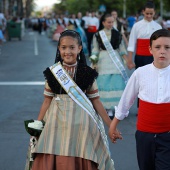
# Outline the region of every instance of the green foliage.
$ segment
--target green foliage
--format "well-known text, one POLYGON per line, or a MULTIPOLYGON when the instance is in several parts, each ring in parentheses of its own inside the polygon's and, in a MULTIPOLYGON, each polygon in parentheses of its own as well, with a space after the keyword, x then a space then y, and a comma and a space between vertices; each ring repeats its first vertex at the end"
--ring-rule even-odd
POLYGON ((40 11, 36 11, 35 14, 37 17, 41 17, 42 16, 42 12, 40 11))
MULTIPOLYGON (((101 4, 104 4, 106 7, 108 13, 109 11, 109 13, 114 9, 118 10, 118 14, 121 18, 123 15, 123 5, 125 1, 126 3, 126 15, 135 14, 139 13, 142 9, 142 8, 147 1, 145 0, 61 0, 63 1, 59 4, 55 4, 54 8, 52 9, 57 13, 63 13, 68 10, 69 14, 77 14, 80 10, 84 15, 86 11, 98 11, 101 4)), ((164 4, 163 8, 164 12, 168 12, 170 8, 170 5, 169 0, 163 0, 162 1, 164 4)), ((159 13, 160 11, 160 2, 161 0, 153 0, 153 1, 155 4, 156 8, 156 12, 159 13)))
POLYGON ((52 8, 53 12, 55 12, 57 14, 63 14, 64 11, 66 11, 66 6, 60 3, 61 4, 54 4, 53 9, 52 8))

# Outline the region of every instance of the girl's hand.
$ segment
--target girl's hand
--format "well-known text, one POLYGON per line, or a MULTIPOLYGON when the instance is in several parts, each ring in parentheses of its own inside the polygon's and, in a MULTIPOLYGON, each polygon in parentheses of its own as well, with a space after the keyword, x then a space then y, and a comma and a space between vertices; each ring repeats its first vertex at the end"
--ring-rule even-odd
POLYGON ((122 139, 121 132, 119 132, 119 130, 117 128, 117 124, 118 124, 120 120, 118 120, 115 116, 110 125, 109 132, 109 136, 112 142, 112 143, 116 143, 117 138, 118 139, 122 139))
POLYGON ((109 136, 112 142, 112 143, 116 143, 117 139, 121 139, 122 140, 123 139, 121 133, 118 129, 116 129, 112 131, 109 130, 109 136))
POLYGON ((97 64, 92 64, 92 68, 96 70, 97 72, 97 64))

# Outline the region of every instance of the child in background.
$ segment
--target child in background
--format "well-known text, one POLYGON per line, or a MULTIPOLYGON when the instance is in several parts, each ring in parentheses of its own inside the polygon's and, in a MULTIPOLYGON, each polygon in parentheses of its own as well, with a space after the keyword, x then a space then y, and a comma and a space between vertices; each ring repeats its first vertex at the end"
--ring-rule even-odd
MULTIPOLYGON (((114 19, 111 14, 105 14, 101 16, 99 30, 95 35, 93 38, 93 45, 92 54, 96 56, 96 58, 98 58, 97 66, 97 70, 99 74, 98 78, 97 79, 97 83, 101 100, 111 119, 113 119, 114 115, 114 108, 118 103, 122 94, 126 84, 124 78, 124 74, 122 70, 123 67, 125 71, 125 68, 124 59, 126 60, 127 51, 122 39, 121 33, 114 29, 113 26, 114 19), (110 46, 112 50, 107 49, 104 43, 107 39, 107 43, 110 43, 110 46), (105 36, 101 36, 101 32, 102 32, 106 35, 106 39, 102 38, 105 36)), ((92 59, 92 64, 94 64, 92 59)))

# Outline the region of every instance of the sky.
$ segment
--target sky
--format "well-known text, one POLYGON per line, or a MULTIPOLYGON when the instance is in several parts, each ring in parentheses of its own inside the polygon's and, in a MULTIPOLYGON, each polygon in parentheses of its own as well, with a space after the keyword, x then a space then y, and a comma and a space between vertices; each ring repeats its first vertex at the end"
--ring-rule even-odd
POLYGON ((51 6, 55 3, 60 3, 60 0, 35 0, 35 2, 37 5, 37 7, 38 9, 43 7, 46 6, 51 6))

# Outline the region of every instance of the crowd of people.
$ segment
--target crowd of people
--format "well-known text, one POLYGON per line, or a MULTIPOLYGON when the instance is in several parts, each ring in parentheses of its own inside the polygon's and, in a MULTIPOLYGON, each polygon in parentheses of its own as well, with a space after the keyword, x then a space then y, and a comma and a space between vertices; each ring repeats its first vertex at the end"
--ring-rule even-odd
MULTIPOLYGON (((63 14, 56 14, 55 16, 51 17, 34 17, 26 20, 26 23, 27 27, 32 27, 34 31, 35 30, 39 31, 40 34, 47 30, 47 35, 55 41, 59 40, 60 33, 67 29, 75 30, 79 32, 82 38, 84 45, 84 51, 86 52, 86 56, 90 56, 91 55, 92 41, 93 34, 99 30, 99 27, 101 16, 104 15, 94 11, 86 11, 85 15, 82 14, 82 12, 74 13, 69 15, 63 14)), ((114 18, 114 28, 121 32, 121 33, 126 44, 126 47, 128 44, 129 36, 132 28, 135 23, 143 19, 144 18, 143 11, 139 14, 132 14, 128 16, 126 17, 128 18, 119 17, 118 15, 118 11, 114 9, 114 10, 111 11, 111 14, 114 18)), ((170 29, 169 19, 165 20, 158 14, 155 14, 153 17, 154 21, 160 24, 163 28, 168 29, 170 29)))
POLYGON ((137 97, 138 101, 137 129, 135 134, 138 165, 140 170, 163 170, 170 169, 170 61, 170 31, 157 21, 159 20, 154 20, 155 12, 155 7, 153 2, 149 1, 145 5, 140 19, 130 15, 127 20, 129 24, 126 28, 125 25, 118 17, 118 12, 115 10, 97 17, 95 11, 87 12, 83 17, 80 11, 77 15, 73 14, 68 19, 64 15, 58 16, 54 19, 49 19, 39 18, 37 21, 39 33, 44 29, 49 33, 50 29, 53 29, 51 36, 54 40, 58 41, 55 64, 47 68, 44 72, 45 80, 44 99, 37 120, 30 123, 28 127, 32 130, 37 130, 40 124, 41 134, 35 137, 31 137, 31 146, 25 170, 30 169, 30 157, 33 163, 31 167, 32 170, 92 170, 114 170, 114 163, 111 157, 106 133, 104 129, 103 122, 108 126, 110 140, 114 143, 123 137, 117 127, 119 122, 129 115, 129 110, 137 97), (126 71, 126 67, 129 69, 136 69, 130 77, 130 79, 126 71), (91 66, 87 65, 86 59, 91 60, 91 66))

